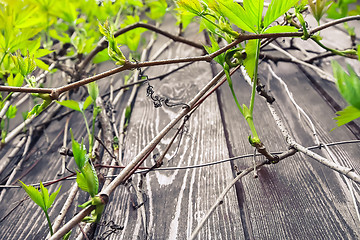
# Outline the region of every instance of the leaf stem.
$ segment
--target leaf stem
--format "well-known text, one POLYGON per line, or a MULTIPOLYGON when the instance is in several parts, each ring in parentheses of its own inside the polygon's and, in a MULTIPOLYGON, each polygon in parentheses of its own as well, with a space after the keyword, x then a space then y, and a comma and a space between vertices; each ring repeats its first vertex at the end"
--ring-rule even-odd
POLYGON ((48 214, 47 211, 44 210, 44 212, 46 216, 49 228, 51 236, 53 235, 53 231, 51 222, 48 214))
POLYGON ((322 43, 315 37, 311 37, 311 39, 321 47, 324 49, 333 53, 340 56, 349 57, 349 55, 354 55, 357 59, 357 54, 356 50, 351 49, 342 51, 330 48, 326 46, 322 43))
POLYGON ((226 73, 226 78, 230 89, 232 93, 233 97, 238 108, 242 115, 245 117, 243 110, 239 103, 233 88, 231 77, 229 73, 229 70, 225 70, 224 68, 225 75, 226 73))
POLYGON ((0 61, 0 66, 1 66, 5 58, 5 57, 8 53, 8 51, 5 51, 3 56, 2 57, 0 61))
POLYGON ((89 150, 90 156, 92 152, 93 138, 91 134, 90 129, 88 124, 87 119, 85 115, 84 111, 81 111, 82 115, 84 119, 87 131, 89 138, 89 150))
POLYGON ((257 39, 256 42, 256 50, 255 61, 255 65, 253 79, 252 92, 250 101, 250 105, 249 109, 250 109, 251 116, 253 116, 254 100, 255 100, 256 90, 258 75, 258 63, 260 51, 260 44, 261 44, 259 39, 257 39))
POLYGON ((253 112, 255 99, 257 82, 258 78, 258 64, 260 51, 260 47, 261 43, 259 39, 257 39, 256 42, 256 46, 255 65, 253 79, 252 91, 251 96, 249 110, 250 110, 250 114, 249 116, 245 116, 245 118, 250 128, 253 138, 253 140, 258 141, 259 141, 259 139, 253 120, 253 112))

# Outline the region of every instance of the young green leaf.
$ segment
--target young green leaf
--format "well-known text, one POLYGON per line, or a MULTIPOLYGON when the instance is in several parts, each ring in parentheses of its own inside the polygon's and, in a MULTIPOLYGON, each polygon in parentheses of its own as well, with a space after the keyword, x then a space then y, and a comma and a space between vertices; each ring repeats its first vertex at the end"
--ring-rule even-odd
POLYGON ((71 229, 70 231, 63 236, 62 240, 68 240, 70 238, 72 231, 71 229))
POLYGON ((27 118, 29 118, 34 115, 38 116, 41 112, 47 108, 52 102, 52 100, 49 95, 50 94, 36 94, 40 97, 44 99, 42 103, 43 104, 38 104, 34 106, 32 110, 29 112, 28 113, 27 118))
POLYGON ((14 63, 19 73, 24 77, 25 77, 29 74, 35 70, 36 66, 34 59, 34 54, 31 58, 28 51, 27 56, 28 57, 23 58, 20 53, 19 50, 16 54, 11 56, 14 63))
POLYGON ((257 19, 256 19, 252 16, 246 13, 244 8, 237 3, 232 1, 233 0, 225 0, 221 1, 217 1, 211 5, 210 5, 213 11, 219 11, 218 13, 226 17, 230 20, 230 22, 234 24, 243 30, 246 31, 255 33, 257 29, 256 28, 252 23, 257 22, 257 19), (249 17, 250 19, 247 18, 249 17))
POLYGON ((64 100, 60 102, 59 101, 55 101, 59 104, 63 106, 67 107, 76 111, 82 112, 81 111, 81 110, 78 102, 73 100, 64 100))
POLYGON ((74 138, 73 133, 71 128, 70 131, 72 143, 72 148, 75 161, 81 172, 81 170, 85 164, 88 159, 88 157, 86 153, 86 149, 84 144, 83 146, 83 140, 80 145, 74 138))
POLYGON ((273 26, 265 30, 263 33, 274 33, 291 32, 298 32, 298 29, 292 26, 286 26, 277 25, 273 26))
POLYGON ((246 57, 244 61, 243 61, 247 74, 251 77, 249 78, 253 78, 254 72, 256 61, 256 57, 257 41, 259 41, 255 39, 253 40, 249 40, 246 45, 245 47, 246 57))
POLYGON ((352 68, 348 65, 348 69, 349 73, 348 75, 336 61, 332 61, 332 65, 334 76, 336 80, 336 84, 341 94, 348 103, 358 109, 360 109, 360 79, 356 74, 352 68))
POLYGON ((146 0, 145 2, 148 7, 150 8, 150 12, 146 12, 146 15, 150 18, 154 20, 158 20, 162 18, 165 14, 167 9, 167 4, 166 0, 146 0))
POLYGON ((330 4, 327 6, 326 6, 328 2, 327 0, 318 0, 314 1, 312 0, 308 0, 308 3, 310 7, 311 12, 318 23, 320 23, 320 20, 330 6, 332 4, 330 4))
POLYGON ((95 169, 92 164, 88 161, 87 161, 83 167, 80 172, 77 173, 77 182, 80 188, 85 191, 89 193, 91 197, 94 197, 98 192, 99 183, 95 169))
POLYGON ((122 65, 126 62, 126 58, 125 57, 121 51, 116 40, 113 35, 108 22, 107 20, 104 24, 104 25, 99 24, 99 31, 104 35, 108 42, 108 54, 112 60, 114 60, 117 65, 122 65))
MULTIPOLYGON (((211 42, 211 46, 204 46, 207 52, 210 54, 220 49, 220 48, 214 36, 212 35, 209 36, 211 42)), ((222 66, 224 65, 225 59, 225 54, 221 54, 216 57, 213 59, 217 62, 222 66)))
POLYGON ((83 105, 83 110, 86 110, 94 101, 91 96, 88 96, 85 101, 83 105))
POLYGON ((43 200, 42 194, 34 187, 30 185, 29 186, 25 184, 21 181, 19 180, 23 188, 32 200, 45 211, 47 210, 46 205, 43 200))
POLYGON ((99 93, 99 89, 97 84, 94 80, 94 82, 92 82, 87 85, 88 89, 88 92, 91 97, 93 101, 96 101, 97 96, 98 98, 99 93))
POLYGON ((262 16, 264 0, 244 0, 243 3, 247 15, 247 19, 249 23, 250 23, 258 33, 261 31, 262 27, 261 28, 262 16))
POLYGON ((10 105, 6 113, 6 117, 9 119, 11 119, 15 117, 17 112, 17 107, 13 105, 10 105))
POLYGON ((345 17, 348 15, 348 9, 349 9, 348 5, 352 3, 356 3, 356 0, 343 0, 341 1, 333 1, 333 2, 327 12, 327 17, 330 18, 337 19, 345 17))
POLYGON ((14 78, 12 73, 11 72, 8 78, 7 77, 7 82, 9 86, 21 87, 23 83, 24 79, 24 77, 19 73, 16 74, 15 78, 14 78))
POLYGON ((179 0, 176 2, 180 9, 183 9, 195 15, 200 16, 202 11, 203 11, 203 8, 199 0, 179 0))
POLYGON ((264 17, 264 22, 263 20, 264 28, 266 28, 277 19, 284 14, 300 0, 272 0, 264 17))
POLYGON ((54 202, 56 197, 57 197, 58 194, 61 188, 61 185, 58 190, 52 193, 49 198, 47 203, 47 207, 50 208, 54 202))
MULTIPOLYGON (((337 121, 336 122, 337 126, 339 127, 352 121, 360 117, 360 110, 357 108, 353 106, 347 106, 346 108, 336 113, 338 116, 333 119, 337 121)), ((332 130, 334 130, 333 128, 332 130)))

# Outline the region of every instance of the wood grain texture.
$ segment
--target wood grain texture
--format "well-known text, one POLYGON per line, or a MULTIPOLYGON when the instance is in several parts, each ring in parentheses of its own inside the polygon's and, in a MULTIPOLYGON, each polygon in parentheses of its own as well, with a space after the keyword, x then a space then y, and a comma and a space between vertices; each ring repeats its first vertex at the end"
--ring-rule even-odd
MULTIPOLYGON (((249 238, 255 239, 355 239, 359 237, 358 227, 359 223, 349 192, 343 178, 336 173, 303 155, 297 153, 296 155, 278 164, 262 168, 258 173, 259 179, 247 178, 243 179, 238 189, 244 220, 246 224, 249 238)), ((299 68, 290 63, 280 63, 275 71, 286 81, 297 102, 310 116, 316 127, 319 137, 326 143, 336 141, 354 139, 353 135, 345 128, 340 128, 332 132, 329 131, 334 127, 332 110, 311 86, 299 68)), ((265 62, 260 67, 260 77, 274 95, 282 117, 291 135, 295 137, 297 141, 306 146, 315 145, 312 134, 303 117, 301 117, 276 79, 269 77, 265 62)), ((248 144, 246 141, 250 131, 244 127, 243 120, 238 121, 241 117, 234 104, 231 104, 232 99, 228 86, 222 86, 220 90, 220 99, 223 109, 224 125, 229 136, 229 145, 231 149, 232 155, 241 155, 248 144)), ((283 137, 279 132, 268 110, 264 100, 257 97, 255 108, 255 121, 260 137, 270 151, 281 151, 287 149, 283 137)), ((352 167, 359 173, 359 166, 356 160, 360 153, 358 146, 337 146, 331 148, 341 164, 352 167)), ((235 87, 241 103, 248 103, 250 87, 239 74, 234 76, 235 87)), ((234 162, 239 167, 251 166, 251 159, 234 162)), ((318 152, 324 156, 323 151, 318 152)), ((359 193, 357 188, 356 197, 359 193)))
MULTIPOLYGON (((123 187, 118 189, 111 198, 106 211, 114 214, 108 216, 107 221, 112 220, 119 225, 124 226, 124 230, 118 235, 111 235, 109 239, 186 239, 226 185, 233 178, 229 163, 198 169, 150 172, 143 181, 143 186, 141 190, 147 200, 143 206, 137 209, 132 208, 131 201, 137 201, 133 187, 123 187)), ((179 139, 177 139, 165 158, 164 166, 186 166, 214 161, 228 157, 227 149, 225 141, 216 97, 212 96, 191 116, 178 150, 179 139)), ((169 107, 154 108, 153 104, 150 99, 145 96, 146 84, 140 88, 132 114, 126 137, 124 160, 129 161, 174 117, 181 107, 167 108, 169 107)), ((213 78, 208 63, 196 63, 175 73, 161 81, 152 83, 156 95, 169 97, 171 103, 188 102, 206 82, 213 78)), ((199 239, 244 239, 237 201, 234 190, 229 193, 224 203, 211 218, 200 234, 199 239)), ((202 53, 183 45, 175 44, 159 58, 170 58, 193 55, 202 53)), ((161 154, 177 129, 173 129, 161 142, 153 152, 161 154)), ((150 68, 147 74, 151 77, 168 72, 176 66, 150 68)), ((145 163, 146 166, 153 166, 152 154, 145 163)), ((134 185, 138 185, 139 177, 134 177, 132 181, 134 185)), ((98 230, 99 235, 109 228, 103 227, 98 230)), ((155 45, 153 49, 156 50, 159 45, 155 45)), ((188 36, 193 37, 194 32, 188 36)))

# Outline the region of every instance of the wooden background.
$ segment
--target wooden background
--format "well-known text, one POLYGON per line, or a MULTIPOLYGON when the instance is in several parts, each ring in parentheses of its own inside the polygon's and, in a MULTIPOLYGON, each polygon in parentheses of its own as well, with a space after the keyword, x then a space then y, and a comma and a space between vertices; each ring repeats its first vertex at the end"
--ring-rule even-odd
MULTIPOLYGON (((243 178, 227 195, 223 203, 212 215, 200 232, 198 239, 356 239, 360 237, 359 220, 346 180, 340 175, 302 154, 297 154, 275 165, 268 165, 259 169, 257 179, 251 174, 243 178)), ((252 156, 206 167, 150 172, 142 179, 139 174, 134 175, 131 182, 119 187, 111 196, 100 223, 95 228, 93 239, 187 239, 219 195, 236 174, 235 167, 241 170, 253 165, 252 156), (145 201, 138 209, 133 207, 143 201, 137 197, 135 189, 140 191, 145 201), (108 235, 112 225, 124 229, 108 235), (138 187, 141 180, 142 186, 138 187)), ((259 68, 260 79, 276 98, 275 106, 289 131, 296 141, 307 147, 317 145, 306 120, 293 105, 283 87, 268 71, 268 64, 284 80, 297 103, 310 117, 315 126, 320 140, 325 143, 358 139, 346 126, 330 131, 335 125, 333 108, 324 98, 324 92, 331 96, 340 107, 347 106, 337 91, 334 84, 320 78, 313 70, 288 62, 273 62, 263 60, 259 68)), ((180 143, 178 138, 166 156, 163 167, 182 167, 214 162, 232 157, 254 153, 248 141, 249 130, 235 104, 226 82, 219 90, 207 99, 191 117, 186 125, 186 129, 180 143)), ((77 140, 86 134, 80 113, 73 113, 63 118, 52 122, 35 136, 24 166, 17 178, 28 184, 60 178, 61 158, 58 151, 61 147, 65 123, 67 118, 77 140)), ((0 204, 0 239, 45 239, 48 232, 46 221, 41 209, 25 197, 24 191, 19 188, 9 188, 0 204)), ((181 106, 155 108, 146 94, 147 84, 139 86, 125 140, 124 163, 129 162, 181 110, 181 106)), ((221 68, 201 61, 177 71, 163 79, 151 82, 156 95, 168 97, 172 103, 187 103, 221 68)), ((260 137, 269 150, 277 152, 287 150, 287 146, 271 115, 264 99, 257 95, 255 109, 255 121, 260 137)), ((330 147, 339 162, 360 172, 360 144, 348 144, 330 147)), ((202 51, 177 43, 173 43, 157 59, 165 59, 201 55, 202 51)), ((52 221, 57 216, 68 195, 74 180, 69 180, 49 186, 51 193, 62 184, 62 189, 50 213, 52 221)), ((330 47, 346 48, 350 46, 350 42, 344 31, 334 27, 331 33, 324 33, 325 41, 330 47)), ((233 77, 234 86, 240 102, 248 104, 250 97, 250 86, 238 71, 233 77)), ((151 167, 156 156, 162 153, 177 129, 175 128, 161 142, 143 165, 151 167)), ((200 43, 205 43, 204 33, 198 33, 197 25, 192 25, 185 31, 185 37, 200 43)), ((178 68, 180 64, 150 68, 146 73, 151 78, 178 68)), ((88 200, 86 193, 79 193, 65 219, 66 222, 80 209, 75 206, 88 200)), ((117 126, 131 90, 130 88, 115 108, 117 126)), ((16 156, 1 175, 1 181, 4 182, 22 156, 16 156)), ((175 20, 168 15, 161 28, 174 33, 178 32, 174 27, 175 20)), ((317 52, 323 52, 311 42, 297 39, 295 44, 317 52)), ((149 57, 169 40, 159 35, 149 57)), ((107 94, 110 78, 99 81, 101 92, 107 94)), ((8 156, 11 147, 18 142, 19 138, 0 152, 2 160, 8 156)), ((360 188, 352 182, 356 204, 360 202, 360 188)), ((315 63, 330 73, 329 59, 315 63)), ((86 89, 81 89, 71 95, 72 99, 80 99, 86 89)), ((336 58, 343 63, 347 62, 359 69, 358 61, 336 58)), ((284 49, 289 48, 290 41, 281 39, 278 44, 284 49)), ((113 78, 115 88, 121 85, 122 74, 113 78)), ((267 47, 266 54, 282 55, 267 47)), ((301 57, 306 57, 298 50, 292 50, 292 54, 301 57)), ((33 125, 41 123, 47 114, 43 114, 33 125)), ((105 64, 97 72, 114 67, 105 64)), ((73 161, 69 158, 68 169, 74 169, 73 161)), ((60 76, 56 75, 48 81, 59 81, 60 76)), ((324 149, 317 149, 318 154, 326 156, 324 149)), ((59 113, 68 111, 62 108, 59 113)), ((75 239, 74 232, 70 239, 75 239)), ((256 162, 264 158, 258 157, 256 162)))

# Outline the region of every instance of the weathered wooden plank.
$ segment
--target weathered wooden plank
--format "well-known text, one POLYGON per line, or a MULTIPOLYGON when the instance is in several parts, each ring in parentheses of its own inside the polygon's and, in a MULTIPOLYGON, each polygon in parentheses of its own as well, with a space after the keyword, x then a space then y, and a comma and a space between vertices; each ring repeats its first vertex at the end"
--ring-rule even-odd
MULTIPOLYGON (((147 200, 143 206, 137 209, 132 209, 129 199, 136 199, 133 189, 130 194, 123 188, 118 189, 112 197, 106 211, 113 214, 107 217, 107 221, 112 220, 117 224, 124 226, 124 230, 118 235, 111 235, 110 239, 173 239, 186 239, 226 185, 233 178, 229 163, 216 166, 196 169, 154 172, 149 173, 144 180, 142 190, 146 195, 147 200), (142 216, 145 209, 145 220, 142 216)), ((178 151, 176 147, 179 140, 175 141, 174 145, 166 156, 164 166, 186 166, 214 161, 229 157, 225 141, 216 97, 212 96, 191 116, 178 151), (177 152, 176 156, 169 161, 166 161, 177 152)), ((155 109, 150 99, 145 96, 146 90, 146 84, 140 88, 132 114, 127 134, 124 160, 129 161, 174 117, 181 107, 168 108, 164 107, 155 109)), ((188 102, 196 93, 212 76, 209 65, 205 63, 196 63, 171 75, 160 82, 152 82, 156 95, 169 97, 171 103, 188 102)), ((199 239, 243 239, 242 228, 235 191, 231 191, 224 203, 208 222, 200 234, 199 239)), ((187 46, 175 44, 159 58, 171 58, 196 54, 201 54, 201 51, 195 51, 187 46)), ((161 154, 171 139, 176 129, 164 138, 153 152, 161 154)), ((146 73, 151 77, 170 71, 174 66, 152 68, 146 73)), ((103 227, 98 230, 99 235, 110 228, 103 227)), ((194 32, 188 32, 190 38, 194 38, 194 32)), ((147 160, 145 165, 150 166, 154 163, 147 160)), ((134 177, 133 182, 137 185, 138 179, 134 177)), ((163 43, 154 46, 154 51, 163 43)))
MULTIPOLYGON (((276 165, 261 168, 258 179, 244 178, 239 186, 239 200, 242 204, 243 220, 246 224, 249 238, 258 239, 311 239, 315 238, 338 239, 355 238, 359 237, 358 222, 352 201, 343 179, 337 174, 311 159, 300 154, 296 155, 276 165)), ((279 63, 275 71, 287 82, 298 104, 308 113, 314 122, 320 137, 325 142, 354 139, 353 135, 343 128, 330 133, 334 125, 333 119, 334 115, 331 109, 323 100, 307 81, 305 76, 297 67, 290 63, 279 63)), ((273 77, 267 83, 268 72, 264 62, 260 68, 260 78, 269 86, 280 108, 281 114, 290 133, 298 141, 306 146, 314 145, 312 134, 305 122, 304 117, 298 118, 298 112, 291 103, 284 90, 273 77)), ((233 155, 241 155, 246 150, 251 150, 247 141, 247 137, 250 131, 245 126, 241 116, 234 105, 228 86, 222 86, 220 90, 220 99, 223 109, 224 125, 229 136, 228 144, 233 155)), ((284 138, 279 132, 263 100, 258 98, 255 107, 255 122, 261 138, 270 151, 282 151, 286 149, 284 138)), ((359 147, 351 147, 337 146, 332 148, 340 162, 359 170, 356 159, 359 154, 359 147)), ((250 88, 240 75, 235 75, 233 81, 241 103, 248 103, 250 88)), ((234 162, 239 167, 246 167, 251 166, 251 159, 234 162)))

